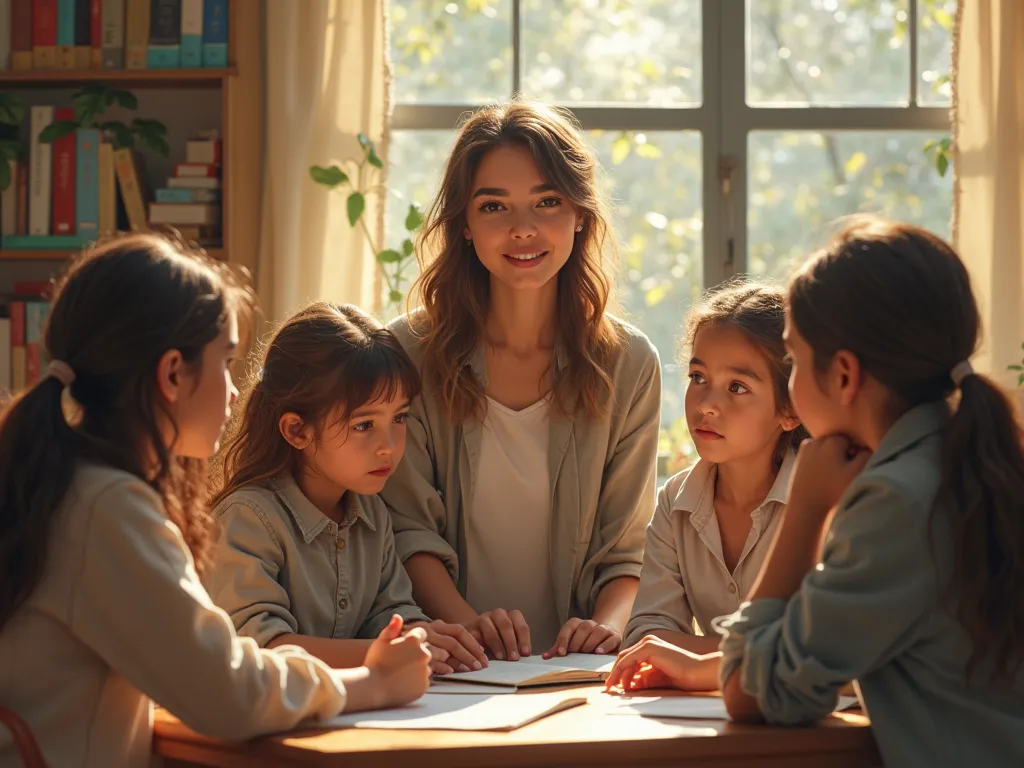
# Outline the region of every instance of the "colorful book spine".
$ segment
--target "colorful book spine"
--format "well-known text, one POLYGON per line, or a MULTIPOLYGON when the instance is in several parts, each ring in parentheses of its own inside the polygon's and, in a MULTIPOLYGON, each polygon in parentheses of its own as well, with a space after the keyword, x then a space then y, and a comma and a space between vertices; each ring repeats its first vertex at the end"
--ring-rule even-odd
POLYGON ((12 36, 12 25, 9 23, 12 19, 11 6, 11 0, 0 0, 0 70, 6 70, 11 68, 12 36))
POLYGON ((85 244, 84 240, 77 235, 13 235, 0 238, 0 248, 10 250, 60 250, 67 249, 72 250, 80 248, 85 244))
POLYGON ((148 67, 153 68, 177 68, 181 66, 181 21, 182 11, 181 0, 152 0, 148 54, 148 67))
POLYGON ((162 188, 155 191, 155 199, 156 203, 209 203, 218 202, 222 199, 220 190, 193 189, 187 188, 162 188))
POLYGON ((76 0, 57 0, 57 67, 63 69, 75 69, 76 0))
POLYGON ((125 67, 125 0, 102 0, 102 26, 103 30, 102 49, 102 66, 106 69, 120 69, 125 67))
POLYGON ((13 159, 9 161, 10 171, 10 183, 7 189, 0 193, 0 236, 7 236, 17 234, 17 191, 18 161, 13 159))
POLYGON ((90 60, 89 64, 91 69, 102 69, 102 47, 103 29, 102 10, 103 0, 90 0, 90 60))
POLYGON ((221 174, 219 165, 202 163, 176 163, 174 166, 174 173, 175 177, 217 177, 221 174))
POLYGON ((202 66, 203 27, 203 0, 182 0, 181 13, 181 66, 188 68, 198 68, 202 66))
POLYGON ((91 29, 92 25, 91 12, 91 0, 75 0, 74 64, 76 69, 89 69, 91 56, 91 29))
POLYGON ((95 241, 99 234, 99 156, 100 134, 97 129, 81 129, 77 131, 76 168, 76 234, 85 241, 95 241))
POLYGON ((10 305, 11 333, 10 337, 11 355, 11 368, 12 388, 15 392, 26 388, 26 375, 27 371, 26 360, 26 303, 22 301, 13 301, 10 305))
POLYGON ((98 186, 99 214, 99 236, 104 237, 111 235, 116 231, 117 196, 117 178, 114 157, 114 146, 108 142, 102 142, 99 147, 98 186))
POLYGON ((11 321, 9 317, 0 319, 0 391, 9 394, 12 390, 12 376, 11 365, 12 361, 11 348, 11 321))
POLYGON ((20 0, 11 6, 11 69, 17 71, 27 71, 33 69, 33 23, 34 9, 31 3, 20 0))
MULTIPOLYGON (((57 235, 75 234, 75 204, 76 137, 73 132, 53 142, 52 167, 53 175, 52 198, 52 226, 50 231, 57 235)), ((57 121, 73 121, 75 117, 74 108, 57 108, 54 114, 57 121)))
POLYGON ((40 380, 42 372, 48 363, 43 342, 46 322, 49 314, 49 302, 43 301, 27 301, 25 305, 25 343, 26 349, 27 385, 32 386, 40 380))
POLYGON ((39 141, 39 135, 42 130, 53 122, 54 110, 53 106, 32 106, 30 114, 30 158, 29 191, 29 234, 40 235, 50 234, 51 193, 52 179, 52 145, 39 141))
POLYGON ((130 228, 134 231, 143 231, 147 229, 146 192, 136 156, 130 148, 121 148, 114 151, 116 172, 130 228))
POLYGON ((228 5, 227 0, 205 0, 204 4, 203 27, 203 42, 202 61, 203 67, 228 67, 228 5))
POLYGON ((55 69, 57 65, 57 0, 32 0, 33 4, 33 69, 55 69))
POLYGON ((150 0, 126 0, 125 9, 125 65, 127 69, 145 69, 147 64, 150 26, 150 0))
POLYGON ((221 179, 214 177, 210 177, 188 176, 189 177, 170 177, 167 181, 167 187, 172 188, 205 189, 221 189, 221 179))

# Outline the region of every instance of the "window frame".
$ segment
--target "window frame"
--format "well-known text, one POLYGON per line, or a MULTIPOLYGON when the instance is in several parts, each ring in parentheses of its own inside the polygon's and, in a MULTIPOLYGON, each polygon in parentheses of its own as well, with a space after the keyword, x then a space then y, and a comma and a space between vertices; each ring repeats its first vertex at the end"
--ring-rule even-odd
MULTIPOLYGON (((702 104, 659 107, 622 105, 582 106, 564 104, 587 130, 670 131, 699 131, 702 149, 703 285, 707 289, 747 269, 748 135, 754 131, 823 131, 856 130, 949 132, 949 106, 918 106, 918 0, 908 0, 909 104, 876 107, 788 106, 751 106, 746 103, 746 0, 701 0, 702 51, 702 104)), ((463 114, 482 107, 482 103, 438 104, 398 103, 393 108, 391 130, 454 130, 463 114)), ((521 0, 512 0, 512 95, 520 91, 521 45, 521 0)))

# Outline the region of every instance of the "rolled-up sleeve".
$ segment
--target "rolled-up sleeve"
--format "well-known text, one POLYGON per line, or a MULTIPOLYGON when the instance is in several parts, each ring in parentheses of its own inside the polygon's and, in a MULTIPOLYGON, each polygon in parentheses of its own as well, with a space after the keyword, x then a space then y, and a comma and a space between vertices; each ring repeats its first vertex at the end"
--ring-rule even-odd
POLYGON ((446 525, 446 511, 443 498, 435 486, 435 466, 427 421, 423 408, 422 397, 417 397, 412 403, 407 421, 406 449, 402 460, 380 494, 391 514, 396 551, 401 562, 418 553, 431 554, 443 562, 454 583, 458 581, 459 565, 457 553, 444 537, 446 525))
POLYGON ((654 516, 647 530, 640 584, 630 619, 626 627, 625 645, 633 645, 650 633, 657 630, 667 630, 693 634, 693 616, 682 578, 672 522, 672 499, 667 488, 662 490, 654 516))
POLYGON ((888 662, 913 644, 919 625, 936 592, 934 563, 930 561, 928 529, 929 511, 919 507, 920 502, 897 488, 890 477, 861 481, 836 513, 818 565, 804 578, 800 590, 788 600, 764 599, 743 604, 735 614, 714 620, 713 627, 723 635, 720 680, 723 686, 732 674, 739 674, 741 689, 754 698, 767 721, 778 724, 798 724, 819 719, 834 709, 840 687, 888 662))
POLYGON ((584 570, 593 569, 594 580, 585 604, 588 614, 592 614, 601 589, 614 579, 625 576, 639 577, 642 566, 645 534, 656 500, 656 470, 660 420, 661 394, 661 370, 657 351, 644 338, 640 377, 623 422, 623 428, 604 471, 591 544, 584 570))
POLYGON ((430 620, 414 602, 411 582, 397 555, 390 521, 384 515, 385 529, 379 534, 384 536, 384 556, 381 564, 380 587, 369 613, 358 631, 357 636, 361 638, 375 638, 388 624, 393 614, 401 615, 405 624, 430 620))
POLYGON ((230 503, 218 511, 218 522, 221 528, 219 540, 213 552, 213 563, 206 580, 209 593, 215 604, 227 613, 240 636, 251 637, 263 648, 279 635, 299 633, 299 624, 292 612, 289 594, 279 580, 284 564, 284 550, 258 506, 243 500, 230 503))

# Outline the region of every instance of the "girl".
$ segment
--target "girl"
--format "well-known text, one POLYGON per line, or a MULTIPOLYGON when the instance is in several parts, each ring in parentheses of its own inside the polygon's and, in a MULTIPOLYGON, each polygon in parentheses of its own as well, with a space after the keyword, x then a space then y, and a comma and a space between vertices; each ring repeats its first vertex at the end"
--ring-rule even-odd
POLYGON ((392 327, 424 376, 424 390, 411 409, 409 457, 382 493, 392 513, 398 551, 412 579, 414 596, 430 615, 464 625, 499 659, 516 660, 537 650, 549 655, 576 651, 610 653, 618 648, 638 584, 645 528, 653 506, 660 403, 660 365, 654 348, 640 332, 607 314, 612 284, 603 262, 604 245, 613 240, 596 181, 597 163, 566 115, 541 106, 517 102, 480 110, 461 129, 419 244, 423 270, 418 286, 423 310, 394 322, 392 327))
MULTIPOLYGON (((266 651, 237 636, 225 614, 213 606, 197 575, 206 563, 210 518, 202 510, 203 461, 213 454, 235 393, 227 370, 238 341, 235 311, 240 295, 223 268, 214 268, 154 235, 135 235, 116 239, 80 257, 57 288, 43 343, 51 361, 44 378, 12 403, 0 423, 0 700, 28 723, 51 766, 142 766, 150 763, 153 698, 194 728, 221 738, 240 739, 292 727, 308 718, 330 718, 342 710, 401 704, 416 698, 427 688, 429 659, 421 630, 396 640, 402 622, 396 617, 374 645, 363 668, 338 672, 296 648, 266 651), (74 420, 67 421, 61 400, 65 390, 74 402, 74 420)), ((9 734, 0 729, 0 766, 19 765, 9 734)))
MULTIPOLYGON (((935 235, 907 225, 866 220, 851 224, 792 281, 787 300, 787 347, 793 359, 790 388, 796 410, 815 439, 801 449, 782 522, 770 558, 743 608, 716 623, 724 634, 720 676, 726 703, 734 719, 796 724, 820 717, 833 709, 839 687, 854 678, 887 765, 1024 765, 1024 532, 1024 452, 1021 431, 1004 393, 967 363, 978 342, 979 318, 966 269, 954 251, 935 235)), ((646 662, 676 680, 685 678, 689 659, 652 644, 619 661, 631 667, 646 662)))
MULTIPOLYGON (((711 631, 711 619, 737 610, 761 569, 782 514, 796 447, 805 435, 791 409, 787 387, 790 368, 783 343, 784 291, 761 285, 737 284, 715 293, 691 312, 686 331, 690 383, 685 398, 687 423, 700 458, 696 465, 670 479, 660 494, 658 506, 648 530, 640 588, 627 629, 626 644, 634 644, 649 633, 695 653, 716 652, 720 637, 711 631)), ((717 689, 717 665, 709 664, 703 688, 717 689)))
POLYGON ((269 344, 224 459, 224 486, 213 503, 221 531, 208 586, 215 603, 229 614, 239 634, 253 638, 262 648, 296 644, 335 667, 361 666, 371 641, 397 612, 409 626, 422 625, 432 645, 435 672, 468 671, 487 662, 483 650, 463 627, 432 623, 414 603, 408 577, 396 555, 389 514, 377 495, 403 457, 409 400, 419 392, 419 375, 393 335, 380 323, 357 308, 320 302, 310 305, 283 324, 269 344))

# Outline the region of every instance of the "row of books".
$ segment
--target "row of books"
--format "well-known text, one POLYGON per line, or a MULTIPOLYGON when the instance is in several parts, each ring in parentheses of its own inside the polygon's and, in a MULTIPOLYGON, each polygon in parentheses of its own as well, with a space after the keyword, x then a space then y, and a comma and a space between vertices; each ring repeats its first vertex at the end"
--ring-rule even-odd
POLYGON ((0 0, 0 70, 122 69, 228 67, 228 0, 0 0))
POLYGON ((30 108, 30 153, 26 161, 12 161, 12 183, 0 196, 0 249, 75 249, 116 231, 140 231, 172 225, 188 239, 204 246, 215 245, 220 238, 220 165, 221 141, 212 131, 186 143, 186 162, 177 164, 165 188, 157 189, 154 203, 143 169, 143 156, 129 148, 117 148, 96 128, 82 128, 49 144, 39 141, 39 133, 56 119, 74 119, 74 109, 41 105, 30 108))
POLYGON ((43 343, 43 333, 50 310, 49 294, 51 286, 47 283, 29 282, 17 282, 11 295, 0 297, 0 392, 17 392, 37 382, 42 376, 48 362, 43 343))

